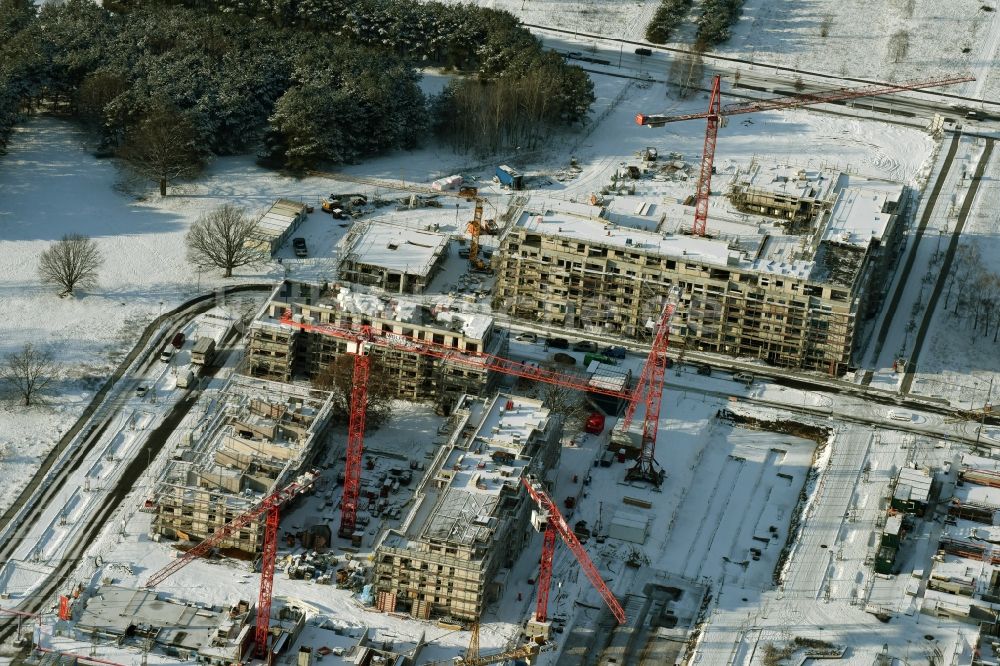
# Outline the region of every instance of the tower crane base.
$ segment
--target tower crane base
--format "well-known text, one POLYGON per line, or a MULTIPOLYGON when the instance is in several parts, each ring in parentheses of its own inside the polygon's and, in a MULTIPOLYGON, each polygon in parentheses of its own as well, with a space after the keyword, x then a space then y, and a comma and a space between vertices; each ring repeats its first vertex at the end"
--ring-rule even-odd
POLYGON ((626 481, 635 481, 648 482, 657 488, 661 485, 666 476, 665 471, 653 463, 644 463, 638 460, 635 465, 627 470, 626 475, 626 481))
POLYGON ((540 638, 545 641, 549 640, 551 632, 551 621, 538 622, 533 616, 526 624, 524 632, 526 636, 530 639, 540 638))

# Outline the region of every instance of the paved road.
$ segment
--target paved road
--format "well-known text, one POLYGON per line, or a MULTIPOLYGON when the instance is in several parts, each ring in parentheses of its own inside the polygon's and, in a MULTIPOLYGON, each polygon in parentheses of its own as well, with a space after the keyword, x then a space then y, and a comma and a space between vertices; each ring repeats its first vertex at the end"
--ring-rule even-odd
MULTIPOLYGON (((536 24, 524 24, 549 46, 561 51, 580 51, 585 56, 605 61, 608 65, 660 72, 668 71, 668 61, 677 55, 689 55, 694 53, 688 49, 655 45, 643 42, 610 37, 536 24), (650 56, 640 56, 634 53, 635 47, 647 47, 654 53, 650 56)), ((742 76, 755 69, 767 72, 771 82, 784 80, 785 86, 802 76, 828 83, 827 89, 885 83, 876 80, 844 76, 784 66, 753 60, 707 53, 700 54, 708 69, 731 73, 739 70, 742 76)), ((940 101, 933 105, 945 109, 954 106, 966 106, 984 110, 988 115, 1000 118, 1000 102, 972 97, 942 90, 919 92, 922 100, 928 95, 940 101)))
POLYGON ((804 524, 804 528, 791 557, 792 561, 788 575, 781 587, 786 597, 818 599, 827 594, 830 583, 831 566, 842 526, 847 517, 858 481, 874 435, 873 430, 863 426, 851 425, 843 428, 834 438, 830 461, 821 478, 821 484, 804 524))

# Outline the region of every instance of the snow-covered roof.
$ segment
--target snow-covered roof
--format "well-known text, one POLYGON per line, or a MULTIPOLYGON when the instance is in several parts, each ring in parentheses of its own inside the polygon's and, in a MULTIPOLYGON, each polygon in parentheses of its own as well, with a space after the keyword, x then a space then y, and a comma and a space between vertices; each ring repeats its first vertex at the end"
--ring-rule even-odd
POLYGON ((350 243, 350 248, 345 248, 343 259, 412 275, 424 276, 428 274, 444 252, 448 243, 448 237, 444 234, 392 224, 380 223, 370 223, 361 234, 355 237, 345 236, 341 243, 350 243))
POLYGON ((664 205, 652 199, 635 196, 617 196, 605 205, 604 216, 608 221, 621 226, 655 232, 659 230, 659 226, 666 214, 664 205))
POLYGON ((337 308, 344 311, 384 319, 423 325, 433 325, 461 332, 464 336, 474 339, 482 339, 488 332, 493 323, 493 317, 489 315, 450 309, 459 302, 446 296, 436 299, 408 299, 404 297, 387 298, 359 291, 351 286, 343 285, 336 289, 334 301, 337 308))
POLYGON ((159 599, 154 591, 128 588, 114 585, 104 585, 88 599, 77 623, 79 627, 97 629, 119 635, 125 635, 129 627, 135 625, 147 625, 161 629, 157 634, 157 640, 196 650, 208 644, 218 628, 227 620, 229 613, 224 611, 204 608, 168 599, 159 599), (164 632, 173 632, 169 638, 163 635, 164 632))
POLYGON ((766 192, 775 196, 809 200, 821 200, 827 197, 837 179, 836 172, 824 171, 789 165, 777 165, 763 166, 755 160, 746 171, 739 171, 734 178, 734 184, 740 187, 761 192, 766 192))
POLYGON ((894 493, 894 498, 904 501, 912 501, 926 503, 929 497, 932 478, 925 470, 906 467, 901 469, 898 476, 894 493))
POLYGON ((957 486, 954 491, 954 497, 964 504, 974 504, 994 509, 1000 509, 1000 488, 995 488, 988 486, 978 485, 970 483, 966 483, 961 486, 957 486))
POLYGON ((836 200, 830 212, 824 228, 822 239, 834 242, 866 247, 872 239, 880 240, 889 225, 903 192, 903 185, 863 179, 844 175, 836 200))
POLYGON ((494 514, 501 492, 505 489, 516 491, 520 478, 531 462, 524 452, 534 433, 545 429, 550 412, 541 401, 517 396, 501 394, 493 398, 469 439, 451 449, 434 477, 436 482, 447 484, 423 531, 423 536, 462 543, 470 543, 487 538, 493 531, 500 517, 494 514))
POLYGON ((306 207, 304 203, 283 199, 279 199, 258 219, 256 227, 258 238, 279 238, 286 232, 289 227, 295 224, 300 215, 304 213, 306 207))
POLYGON ((738 260, 739 254, 730 250, 726 242, 703 237, 657 233, 617 225, 597 216, 598 209, 589 206, 575 205, 589 212, 587 216, 566 212, 567 204, 560 202, 559 207, 547 206, 544 213, 524 211, 516 224, 529 231, 534 231, 571 240, 600 243, 625 249, 634 249, 686 261, 696 261, 723 266, 738 260))
POLYGON ((785 235, 765 237, 763 246, 758 256, 751 264, 754 270, 778 275, 785 275, 802 279, 808 278, 816 263, 811 260, 803 260, 795 257, 802 249, 802 237, 785 235))

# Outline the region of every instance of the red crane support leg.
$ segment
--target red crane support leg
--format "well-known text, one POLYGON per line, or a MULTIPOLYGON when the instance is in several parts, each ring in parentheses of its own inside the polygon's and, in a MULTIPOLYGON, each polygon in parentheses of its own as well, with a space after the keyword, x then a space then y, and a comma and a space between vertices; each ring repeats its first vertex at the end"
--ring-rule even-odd
POLYGON ((536 611, 536 621, 545 622, 547 618, 547 609, 552 573, 552 564, 556 542, 557 531, 550 520, 545 531, 538 580, 538 585, 536 611))
POLYGON ((258 658, 264 658, 268 647, 270 611, 271 607, 273 582, 276 558, 277 540, 277 532, 279 521, 279 508, 276 503, 268 505, 264 534, 256 630, 256 653, 258 658))
POLYGON ((696 236, 705 236, 707 225, 709 198, 711 191, 711 180, 718 129, 721 117, 720 88, 720 75, 715 75, 713 82, 707 119, 707 125, 700 173, 697 188, 695 217, 692 234, 696 236))
POLYGON ((359 347, 355 356, 349 420, 344 489, 341 504, 341 519, 339 534, 341 538, 350 538, 355 531, 360 484, 367 402, 367 387, 370 369, 370 358, 364 346, 368 343, 358 341, 359 347))

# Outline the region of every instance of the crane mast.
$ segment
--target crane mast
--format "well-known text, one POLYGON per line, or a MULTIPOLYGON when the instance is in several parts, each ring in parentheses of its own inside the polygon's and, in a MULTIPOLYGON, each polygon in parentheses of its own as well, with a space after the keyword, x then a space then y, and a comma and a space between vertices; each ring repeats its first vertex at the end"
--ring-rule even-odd
POLYGON ((941 77, 891 84, 876 84, 858 88, 842 88, 829 91, 781 97, 768 100, 754 100, 721 106, 721 76, 717 74, 713 77, 709 101, 709 109, 705 112, 670 116, 661 114, 637 114, 635 118, 637 124, 653 127, 662 127, 668 123, 705 118, 707 124, 699 176, 697 184, 694 221, 691 234, 697 236, 706 236, 711 178, 714 167, 714 157, 719 125, 724 125, 726 116, 762 111, 802 107, 812 105, 928 88, 972 81, 974 77, 966 75, 941 77))
POLYGON ((280 516, 280 507, 300 494, 311 489, 318 475, 315 470, 301 476, 293 482, 265 497, 249 510, 239 515, 172 562, 149 577, 143 587, 149 590, 194 560, 207 554, 214 548, 228 539, 236 532, 265 516, 265 522, 260 585, 258 598, 256 631, 255 635, 257 656, 263 656, 267 648, 274 572, 277 548, 277 532, 280 516))
POLYGON ((641 438, 640 452, 635 464, 626 474, 626 479, 647 481, 657 486, 662 482, 664 474, 655 459, 655 449, 666 369, 668 361, 669 331, 671 322, 680 298, 680 288, 672 287, 657 322, 649 355, 645 364, 634 394, 634 400, 629 403, 622 421, 621 431, 627 434, 633 421, 638 404, 642 402, 645 408, 641 438))
POLYGON ((544 489, 541 483, 529 475, 521 476, 522 483, 529 495, 539 508, 545 523, 545 545, 543 549, 539 579, 539 603, 536 612, 536 620, 543 623, 547 617, 547 605, 540 604, 543 596, 547 603, 549 584, 551 580, 551 564, 554 553, 555 535, 559 535, 573 553, 588 579, 602 597, 619 624, 624 624, 626 620, 625 612, 616 598, 604 582, 595 566, 569 526, 556 505, 544 489))

